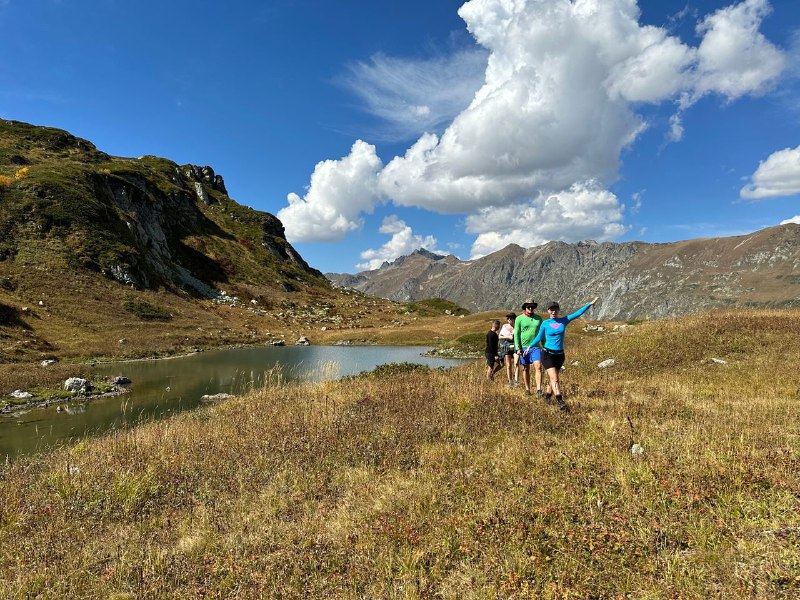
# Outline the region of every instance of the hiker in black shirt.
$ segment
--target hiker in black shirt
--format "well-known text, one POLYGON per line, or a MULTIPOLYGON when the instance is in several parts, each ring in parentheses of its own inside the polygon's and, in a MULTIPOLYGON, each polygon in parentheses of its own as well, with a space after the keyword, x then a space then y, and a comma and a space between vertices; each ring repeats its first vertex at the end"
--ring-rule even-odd
POLYGON ((495 373, 502 368, 502 363, 499 356, 499 338, 497 333, 500 328, 500 320, 494 320, 490 329, 486 335, 486 347, 485 352, 487 367, 487 371, 486 376, 489 381, 493 380, 495 373))

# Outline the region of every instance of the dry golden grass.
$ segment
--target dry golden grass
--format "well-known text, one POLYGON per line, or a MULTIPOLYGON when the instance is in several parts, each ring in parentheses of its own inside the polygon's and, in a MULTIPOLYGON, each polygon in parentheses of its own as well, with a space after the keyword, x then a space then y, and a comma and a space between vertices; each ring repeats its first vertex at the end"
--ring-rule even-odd
POLYGON ((289 385, 276 381, 253 395, 6 465, 0 473, 0 597, 233 598, 784 598, 800 596, 800 413, 798 406, 800 350, 795 342, 800 312, 720 313, 644 324, 612 334, 583 335, 577 322, 567 333, 568 366, 563 381, 573 412, 565 415, 498 382, 486 383, 480 363, 445 372, 411 373, 316 384, 289 385), (618 360, 615 368, 601 371, 594 366, 605 357, 618 360), (640 458, 629 453, 633 442, 645 448, 640 458))

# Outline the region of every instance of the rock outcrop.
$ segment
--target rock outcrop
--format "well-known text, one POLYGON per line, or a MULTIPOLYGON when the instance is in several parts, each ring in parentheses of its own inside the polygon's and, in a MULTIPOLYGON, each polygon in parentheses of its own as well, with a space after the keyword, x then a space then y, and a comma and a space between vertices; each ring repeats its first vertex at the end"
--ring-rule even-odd
POLYGON ((239 204, 229 197, 224 179, 209 166, 179 165, 166 159, 148 155, 135 158, 113 157, 96 149, 93 144, 60 130, 0 119, 0 165, 31 165, 27 172, 10 186, 0 186, 0 201, 4 209, 0 217, 0 260, 11 260, 32 244, 60 255, 72 267, 98 271, 122 284, 136 288, 177 287, 203 297, 215 297, 220 284, 235 283, 269 285, 283 290, 294 291, 298 281, 328 287, 321 273, 310 267, 287 241, 282 223, 275 216, 239 204))

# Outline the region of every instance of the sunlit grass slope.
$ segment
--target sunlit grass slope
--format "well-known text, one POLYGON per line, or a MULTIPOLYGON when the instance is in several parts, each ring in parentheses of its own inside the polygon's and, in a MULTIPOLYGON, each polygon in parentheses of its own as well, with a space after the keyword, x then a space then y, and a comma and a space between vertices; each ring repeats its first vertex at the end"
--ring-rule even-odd
POLYGON ((274 384, 247 397, 4 466, 0 488, 0 597, 263 598, 796 598, 800 593, 800 348, 796 341, 800 312, 723 313, 643 324, 600 335, 567 334, 566 396, 574 411, 565 415, 497 382, 485 382, 481 363, 446 372, 394 369, 380 375, 314 385, 274 384), (596 363, 614 357, 617 366, 601 370, 596 363), (645 449, 638 457, 629 451, 634 443, 645 449))

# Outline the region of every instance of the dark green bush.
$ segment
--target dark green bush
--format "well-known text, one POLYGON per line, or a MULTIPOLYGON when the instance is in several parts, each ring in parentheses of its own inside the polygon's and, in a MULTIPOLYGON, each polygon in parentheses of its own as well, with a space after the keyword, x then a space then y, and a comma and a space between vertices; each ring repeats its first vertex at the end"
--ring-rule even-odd
POLYGON ((420 316, 434 316, 446 314, 449 309, 451 314, 458 315, 469 315, 469 311, 458 305, 450 301, 440 298, 431 298, 409 303, 405 305, 410 312, 416 312, 420 316))
POLYGON ((131 300, 124 302, 123 308, 140 319, 154 321, 170 321, 174 316, 168 311, 144 301, 136 301, 131 300))

